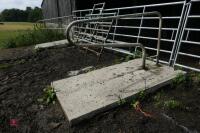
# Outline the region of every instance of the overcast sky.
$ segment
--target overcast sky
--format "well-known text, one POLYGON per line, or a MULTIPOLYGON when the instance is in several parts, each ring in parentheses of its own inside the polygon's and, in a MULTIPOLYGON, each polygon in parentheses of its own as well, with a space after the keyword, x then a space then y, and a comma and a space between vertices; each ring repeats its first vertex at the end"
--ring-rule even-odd
POLYGON ((33 7, 37 6, 40 7, 42 2, 42 0, 0 0, 0 12, 5 9, 17 8, 20 9, 26 9, 27 6, 33 7))

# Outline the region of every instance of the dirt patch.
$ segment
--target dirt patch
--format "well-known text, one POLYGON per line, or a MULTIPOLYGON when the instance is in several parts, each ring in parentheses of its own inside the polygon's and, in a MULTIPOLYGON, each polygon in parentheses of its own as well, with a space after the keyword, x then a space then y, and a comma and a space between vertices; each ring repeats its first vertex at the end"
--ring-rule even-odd
POLYGON ((70 128, 60 106, 56 100, 56 104, 45 105, 37 101, 43 94, 43 89, 53 81, 68 77, 68 72, 78 70, 90 66, 94 66, 98 68, 110 65, 119 61, 118 56, 114 56, 113 54, 105 52, 102 57, 100 62, 97 64, 95 55, 89 54, 86 59, 84 52, 74 48, 66 48, 48 49, 41 51, 33 51, 28 48, 17 49, 6 50, 0 61, 0 67, 3 63, 3 69, 0 69, 0 132, 5 133, 50 133, 48 132, 57 133, 66 133, 69 131, 76 133, 131 133, 135 132, 142 133, 152 132, 153 133, 173 133, 186 132, 186 128, 190 131, 200 131, 200 100, 199 102, 200 94, 200 86, 179 87, 172 89, 170 85, 163 90, 151 96, 147 96, 141 104, 142 105, 142 109, 151 113, 153 117, 152 118, 148 118, 137 112, 131 107, 129 103, 120 107, 96 116, 90 120, 85 121, 71 128, 70 128), (174 109, 170 109, 162 106, 164 102, 172 99, 179 101, 183 104, 183 107, 174 109), (154 98, 157 96, 161 96, 157 100, 154 98))

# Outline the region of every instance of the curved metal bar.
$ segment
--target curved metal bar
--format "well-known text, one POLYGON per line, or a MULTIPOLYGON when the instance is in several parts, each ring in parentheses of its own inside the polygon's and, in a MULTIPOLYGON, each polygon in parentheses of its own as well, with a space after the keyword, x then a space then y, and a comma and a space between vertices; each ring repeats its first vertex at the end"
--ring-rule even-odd
POLYGON ((42 25, 40 24, 45 24, 45 22, 56 20, 66 19, 70 19, 74 17, 74 15, 70 15, 68 16, 57 17, 53 18, 47 19, 37 20, 39 21, 35 22, 34 27, 38 28, 42 28, 38 26, 38 24, 42 25))
POLYGON ((75 45, 73 41, 71 39, 70 34, 71 28, 75 25, 83 23, 91 22, 95 21, 110 20, 123 18, 132 17, 150 16, 157 15, 159 18, 159 25, 158 36, 157 51, 157 56, 156 54, 157 58, 156 63, 157 64, 159 63, 160 47, 161 36, 162 26, 162 16, 160 12, 155 11, 153 12, 149 12, 141 13, 131 14, 121 15, 115 16, 103 17, 97 18, 87 19, 77 20, 72 22, 67 26, 66 31, 67 39, 70 45, 75 45))
POLYGON ((133 47, 137 46, 141 48, 142 50, 142 68, 145 69, 146 67, 146 51, 144 45, 140 43, 106 43, 102 44, 104 43, 100 44, 94 44, 96 45, 92 44, 85 43, 76 44, 79 45, 77 46, 88 47, 133 47))

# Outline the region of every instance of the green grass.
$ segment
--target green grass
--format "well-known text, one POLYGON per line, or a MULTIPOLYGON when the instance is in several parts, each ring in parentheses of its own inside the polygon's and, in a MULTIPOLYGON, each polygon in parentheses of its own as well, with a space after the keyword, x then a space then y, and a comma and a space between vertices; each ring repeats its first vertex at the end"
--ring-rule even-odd
POLYGON ((33 27, 34 23, 20 22, 4 22, 4 25, 0 25, 0 31, 13 31, 22 30, 33 29, 33 27))
POLYGON ((63 31, 59 30, 42 29, 38 28, 34 28, 33 23, 26 23, 22 22, 20 23, 6 23, 0 27, 0 48, 11 48, 22 47, 27 46, 34 45, 42 43, 55 41, 59 40, 66 39, 65 34, 64 36, 63 31))
POLYGON ((0 48, 4 47, 3 46, 2 44, 4 44, 2 43, 10 39, 11 38, 13 38, 17 36, 17 35, 22 33, 27 30, 32 30, 33 28, 33 23, 21 22, 4 22, 4 25, 0 25, 0 48))

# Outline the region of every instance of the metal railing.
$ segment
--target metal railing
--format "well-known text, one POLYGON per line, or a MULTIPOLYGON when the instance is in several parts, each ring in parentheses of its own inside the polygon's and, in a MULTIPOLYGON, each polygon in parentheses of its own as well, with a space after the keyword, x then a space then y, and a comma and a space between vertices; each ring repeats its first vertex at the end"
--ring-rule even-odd
MULTIPOLYGON (((181 27, 181 18, 183 17, 186 3, 185 1, 181 1, 179 2, 173 2, 157 4, 145 5, 118 8, 104 9, 104 13, 111 13, 118 12, 119 15, 123 15, 129 13, 142 13, 146 12, 157 11, 161 12, 164 25, 163 24, 162 32, 162 36, 161 41, 163 45, 162 45, 160 50, 162 58, 159 60, 163 63, 169 64, 170 60, 170 57, 172 53, 172 50, 177 41, 178 32, 181 27), (179 11, 174 14, 166 14, 169 13, 165 11, 169 9, 179 9, 179 11), (168 21, 173 21, 173 25, 168 25, 168 21)), ((112 26, 113 30, 108 34, 113 37, 106 40, 109 42, 116 42, 120 41, 131 42, 144 43, 145 45, 146 50, 154 52, 158 50, 157 49, 155 45, 157 38, 156 33, 158 29, 155 25, 158 18, 159 17, 152 17, 140 16, 142 17, 129 18, 125 18, 120 20, 120 22, 118 19, 116 24, 112 26), (145 34, 145 33, 153 32, 153 34, 145 34), (127 21, 131 22, 134 21, 134 23, 127 23, 127 21), (121 31, 123 30, 124 32, 121 31)), ((84 19, 86 15, 91 13, 92 9, 87 9, 83 10, 79 10, 73 11, 73 13, 77 20, 82 19, 84 19)), ((132 55, 137 52, 137 48, 136 46, 135 50, 130 49, 126 49, 110 48, 109 49, 119 52, 132 55), (134 51, 136 52, 131 52, 134 51)))
POLYGON ((144 46, 140 43, 124 43, 126 42, 120 43, 113 43, 95 44, 83 44, 75 42, 72 40, 72 36, 70 36, 71 31, 73 26, 75 26, 86 23, 95 22, 100 22, 104 21, 117 19, 117 20, 125 18, 132 18, 144 16, 151 16, 156 15, 159 19, 158 37, 157 40, 158 40, 157 45, 156 63, 157 64, 159 63, 160 45, 161 36, 162 26, 162 15, 158 12, 147 12, 143 13, 129 14, 123 15, 113 16, 97 18, 88 19, 78 20, 71 22, 68 26, 66 30, 66 33, 69 44, 74 45, 83 46, 92 47, 90 46, 97 47, 128 47, 133 47, 137 46, 142 48, 143 54, 143 63, 142 67, 145 68, 145 62, 146 54, 144 46))

